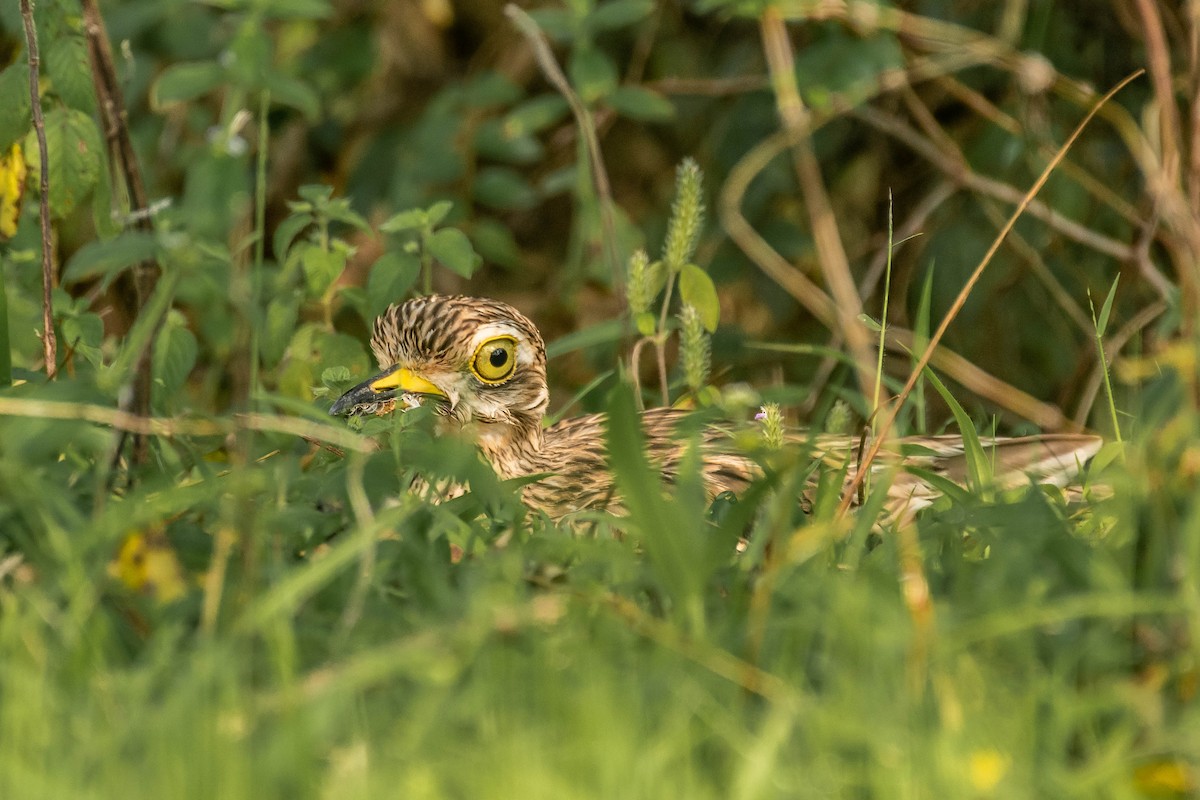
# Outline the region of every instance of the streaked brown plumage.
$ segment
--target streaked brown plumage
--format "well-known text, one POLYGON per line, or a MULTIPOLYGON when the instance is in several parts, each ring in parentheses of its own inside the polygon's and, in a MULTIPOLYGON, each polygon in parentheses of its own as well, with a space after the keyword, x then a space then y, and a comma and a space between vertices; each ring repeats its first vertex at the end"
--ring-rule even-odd
MULTIPOLYGON (((501 479, 546 473, 546 477, 522 488, 524 502, 556 518, 583 509, 620 509, 604 449, 604 416, 597 414, 575 417, 542 427, 549 402, 544 342, 533 323, 511 306, 494 300, 456 296, 428 296, 391 306, 376 322, 370 345, 383 372, 345 393, 331 408, 330 414, 382 413, 432 400, 447 424, 468 430, 501 479)), ((1062 485, 1101 446, 1098 437, 1065 434, 984 441, 1000 485, 1015 485, 1030 478, 1062 485)), ((711 427, 702 434, 703 476, 709 498, 727 491, 739 494, 759 472, 756 463, 732 448, 728 434, 711 427)), ((967 467, 959 436, 901 439, 897 453, 918 449, 917 455, 891 456, 962 483, 967 467)), ((668 480, 674 475, 685 448, 673 435, 686 411, 664 408, 645 411, 642 418, 648 452, 668 480)), ((916 475, 900 471, 889 488, 891 510, 911 512, 930 503, 940 493, 916 475)), ((809 441, 815 455, 834 466, 854 468, 857 439, 823 434, 809 441)))

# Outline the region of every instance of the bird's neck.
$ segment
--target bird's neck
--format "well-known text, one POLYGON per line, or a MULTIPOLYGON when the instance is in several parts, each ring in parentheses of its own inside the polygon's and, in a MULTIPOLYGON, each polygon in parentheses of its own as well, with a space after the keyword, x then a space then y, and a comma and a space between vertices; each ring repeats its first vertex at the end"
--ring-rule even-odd
POLYGON ((492 465, 498 475, 503 479, 518 477, 538 472, 543 442, 543 432, 541 421, 522 416, 513 416, 511 420, 492 422, 477 422, 472 425, 472 431, 480 449, 492 465))

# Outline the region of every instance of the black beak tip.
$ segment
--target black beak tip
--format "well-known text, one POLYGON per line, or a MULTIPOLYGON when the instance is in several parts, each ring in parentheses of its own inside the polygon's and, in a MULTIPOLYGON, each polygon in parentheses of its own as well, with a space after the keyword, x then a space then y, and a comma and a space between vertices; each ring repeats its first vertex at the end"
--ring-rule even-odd
POLYGON ((353 413, 354 409, 363 402, 363 386, 357 386, 347 391, 336 400, 330 408, 328 413, 332 416, 346 416, 353 413))

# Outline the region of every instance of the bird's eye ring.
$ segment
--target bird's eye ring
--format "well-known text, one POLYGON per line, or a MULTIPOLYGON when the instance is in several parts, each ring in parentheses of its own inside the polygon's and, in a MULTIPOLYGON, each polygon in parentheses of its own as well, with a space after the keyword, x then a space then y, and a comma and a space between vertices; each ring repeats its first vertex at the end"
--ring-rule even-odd
POLYGON ((478 379, 489 384, 501 384, 510 378, 516 368, 516 352, 517 348, 515 339, 507 336, 488 339, 478 347, 471 362, 471 370, 478 379))

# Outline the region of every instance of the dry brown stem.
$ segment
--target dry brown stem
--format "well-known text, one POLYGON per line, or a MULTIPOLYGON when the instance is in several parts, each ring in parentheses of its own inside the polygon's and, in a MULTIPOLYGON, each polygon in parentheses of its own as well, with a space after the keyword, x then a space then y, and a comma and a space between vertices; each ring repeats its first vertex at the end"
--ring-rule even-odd
POLYGON ((903 388, 892 404, 891 408, 877 428, 877 434, 864 458, 860 469, 845 490, 839 508, 840 514, 848 511, 862 482, 884 443, 899 414, 904 402, 912 391, 952 322, 961 310, 974 287, 1012 228, 1050 177, 1056 167, 1100 108, 1129 83, 1144 72, 1139 70, 1124 79, 1106 94, 1078 125, 1026 194, 963 287, 919 358, 903 388))

